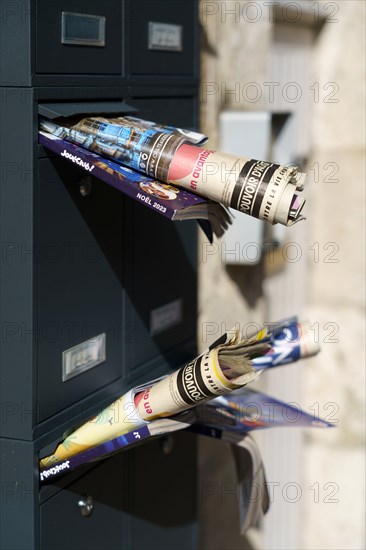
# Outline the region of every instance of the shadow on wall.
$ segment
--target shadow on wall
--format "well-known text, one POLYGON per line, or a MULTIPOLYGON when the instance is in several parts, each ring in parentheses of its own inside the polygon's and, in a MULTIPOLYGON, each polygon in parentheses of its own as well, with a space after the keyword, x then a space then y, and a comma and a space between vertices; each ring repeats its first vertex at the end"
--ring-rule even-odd
POLYGON ((258 299, 263 296, 263 282, 265 277, 264 260, 262 259, 258 264, 245 266, 241 265, 226 265, 226 272, 231 279, 236 285, 244 299, 250 308, 254 308, 256 306, 258 299))

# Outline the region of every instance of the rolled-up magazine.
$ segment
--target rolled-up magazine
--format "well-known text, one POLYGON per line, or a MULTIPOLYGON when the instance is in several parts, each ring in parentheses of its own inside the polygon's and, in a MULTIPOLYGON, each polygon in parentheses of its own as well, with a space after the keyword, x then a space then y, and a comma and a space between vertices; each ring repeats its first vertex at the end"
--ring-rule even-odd
POLYGON ((297 194, 303 189, 305 175, 298 172, 297 167, 288 167, 270 162, 241 158, 206 149, 200 149, 187 143, 179 147, 172 160, 168 175, 168 182, 184 187, 222 204, 254 217, 274 224, 279 223, 288 226, 302 219, 301 212, 306 200, 297 194))
POLYGON ((212 200, 273 224, 278 223, 288 226, 304 218, 300 215, 306 200, 298 194, 303 188, 305 175, 299 172, 297 168, 254 159, 240 158, 199 147, 207 138, 202 134, 168 126, 161 125, 133 117, 120 117, 109 119, 98 117, 90 117, 79 120, 63 121, 56 123, 43 119, 40 124, 42 130, 82 146, 110 158, 167 184, 174 184, 212 200))
MULTIPOLYGON (((263 355, 253 358, 252 365, 254 369, 259 370, 281 366, 309 357, 316 355, 320 350, 320 345, 315 341, 308 322, 300 322, 296 317, 292 317, 274 325, 265 327, 257 332, 254 336, 258 343, 268 343, 270 349, 263 355)), ((247 340, 240 340, 238 344, 222 351, 222 362, 227 355, 236 355, 240 357, 241 351, 247 344, 247 340)), ((220 340, 213 344, 213 346, 217 345, 220 340)))
MULTIPOLYGON (((267 352, 252 359, 251 363, 253 368, 258 371, 269 368, 273 368, 295 362, 302 359, 316 355, 320 351, 320 347, 319 343, 315 342, 314 335, 311 330, 308 322, 300 322, 296 316, 294 316, 273 324, 268 324, 264 327, 247 334, 247 338, 241 338, 237 335, 237 343, 225 348, 221 352, 221 363, 224 370, 225 358, 230 357, 232 362, 236 360, 240 362, 242 353, 245 352, 246 346, 256 341, 258 343, 267 344, 271 347, 267 352)), ((228 334, 224 334, 210 345, 209 349, 213 349, 228 338, 228 334)))
POLYGON ((254 368, 259 370, 269 368, 285 365, 318 354, 320 350, 320 344, 316 342, 312 333, 308 322, 300 322, 296 319, 294 320, 290 319, 289 321, 271 331, 262 341, 268 342, 272 348, 264 355, 253 359, 252 364, 254 368))
MULTIPOLYGON (((294 347, 296 333, 294 326, 301 327, 294 317, 276 324, 271 328, 262 329, 247 339, 242 339, 239 330, 229 331, 209 347, 207 351, 188 364, 169 375, 157 380, 151 381, 144 385, 133 388, 79 428, 68 435, 57 448, 54 454, 41 460, 41 466, 45 467, 51 464, 75 455, 92 447, 134 430, 156 419, 175 415, 220 396, 230 393, 243 387, 257 376, 261 369, 255 362, 273 351, 272 345, 275 340, 284 342, 287 334, 289 338, 288 345, 294 347)), ((298 360, 297 354, 283 354, 286 344, 282 343, 282 355, 286 357, 286 362, 298 360)), ((317 352, 315 343, 311 354, 317 352)))
POLYGON ((219 345, 173 373, 159 380, 132 389, 68 436, 57 448, 54 454, 41 460, 41 466, 43 467, 81 452, 93 446, 128 432, 145 424, 153 419, 170 416, 186 410, 201 403, 239 388, 256 378, 257 374, 250 361, 255 357, 266 352, 271 347, 266 343, 258 343, 254 342, 241 351, 241 358, 239 362, 236 356, 226 359, 221 366, 220 351, 238 343, 238 333, 227 333, 226 340, 219 345))

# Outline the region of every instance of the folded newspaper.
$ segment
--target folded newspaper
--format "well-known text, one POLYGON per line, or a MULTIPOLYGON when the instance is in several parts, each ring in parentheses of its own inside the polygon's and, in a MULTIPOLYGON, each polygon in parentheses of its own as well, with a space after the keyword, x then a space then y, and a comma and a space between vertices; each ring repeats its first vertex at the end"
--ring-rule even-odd
POLYGON ((69 141, 107 157, 169 185, 173 184, 206 198, 273 224, 278 223, 288 226, 302 219, 301 212, 306 201, 298 194, 303 188, 305 177, 297 168, 259 160, 236 157, 200 147, 208 138, 202 134, 168 126, 161 125, 133 117, 128 116, 113 118, 91 117, 79 119, 62 119, 57 122, 41 119, 40 130, 69 141))
POLYGON ((238 330, 229 331, 222 336, 204 353, 185 366, 165 377, 131 389, 94 417, 66 437, 52 455, 41 459, 40 464, 42 468, 82 452, 92 447, 144 426, 156 419, 176 415, 219 396, 225 395, 241 388, 256 378, 263 369, 255 362, 268 354, 271 358, 271 367, 294 361, 301 357, 313 355, 320 350, 316 343, 309 345, 310 332, 306 332, 307 345, 304 345, 301 327, 306 326, 298 322, 294 317, 258 331, 249 338, 243 339, 238 330))

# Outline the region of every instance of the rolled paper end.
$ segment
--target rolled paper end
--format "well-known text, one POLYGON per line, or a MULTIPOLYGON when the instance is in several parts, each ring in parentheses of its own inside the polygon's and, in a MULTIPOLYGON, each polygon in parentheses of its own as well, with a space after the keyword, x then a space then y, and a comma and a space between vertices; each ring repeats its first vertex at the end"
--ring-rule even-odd
POLYGON ((134 397, 134 404, 137 409, 138 407, 138 406, 141 401, 143 396, 143 392, 141 392, 137 393, 134 397))
POLYGON ((314 333, 311 331, 309 323, 305 322, 300 324, 301 336, 300 340, 301 358, 310 357, 316 355, 320 352, 321 348, 319 343, 315 341, 314 337, 314 333))
POLYGON ((300 215, 306 202, 306 199, 293 192, 296 190, 295 186, 289 184, 285 189, 280 200, 277 210, 274 217, 274 223, 280 223, 284 225, 289 226, 294 224, 305 218, 300 215))
MULTIPOLYGON (((290 208, 289 215, 289 219, 296 221, 297 219, 297 222, 299 218, 303 208, 306 202, 306 199, 295 194, 292 201, 290 208)), ((301 219, 305 219, 305 218, 301 216, 301 219)))

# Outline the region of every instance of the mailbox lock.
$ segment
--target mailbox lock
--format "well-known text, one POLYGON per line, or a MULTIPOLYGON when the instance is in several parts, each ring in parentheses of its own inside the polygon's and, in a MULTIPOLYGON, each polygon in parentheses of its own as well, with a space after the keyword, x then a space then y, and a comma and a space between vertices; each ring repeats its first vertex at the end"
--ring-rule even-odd
POLYGON ((90 176, 86 176, 82 178, 79 183, 79 187, 80 193, 83 197, 89 195, 91 192, 93 184, 92 185, 92 180, 90 176))
POLYGON ((170 435, 163 437, 161 444, 163 454, 168 455, 173 451, 174 445, 174 440, 172 436, 170 435))
POLYGON ((86 497, 81 497, 77 503, 81 514, 84 517, 89 517, 92 513, 94 506, 93 498, 90 496, 84 496, 86 497))

